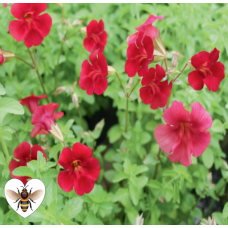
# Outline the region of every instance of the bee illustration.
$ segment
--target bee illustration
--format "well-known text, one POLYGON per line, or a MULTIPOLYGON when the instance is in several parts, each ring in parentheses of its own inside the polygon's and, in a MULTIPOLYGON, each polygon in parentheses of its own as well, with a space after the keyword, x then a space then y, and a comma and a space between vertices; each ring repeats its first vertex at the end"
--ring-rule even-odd
POLYGON ((19 186, 23 188, 21 193, 17 187, 18 193, 18 194, 15 192, 9 189, 6 190, 6 193, 8 197, 12 200, 15 200, 14 204, 15 203, 19 202, 18 203, 17 211, 18 210, 20 205, 22 211, 25 212, 28 210, 29 207, 29 205, 32 211, 32 206, 31 202, 35 203, 34 200, 38 200, 42 195, 44 191, 42 190, 38 190, 32 193, 32 189, 31 187, 29 194, 26 188, 29 186, 22 187, 24 186, 19 186))

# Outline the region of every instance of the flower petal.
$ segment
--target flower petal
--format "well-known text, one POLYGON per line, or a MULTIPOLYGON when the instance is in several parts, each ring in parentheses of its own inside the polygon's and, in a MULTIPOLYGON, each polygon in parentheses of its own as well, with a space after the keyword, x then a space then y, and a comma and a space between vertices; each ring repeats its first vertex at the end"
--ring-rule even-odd
POLYGON ((217 63, 213 64, 211 69, 213 76, 214 76, 220 80, 221 81, 223 80, 225 76, 225 72, 224 65, 220 62, 215 62, 217 63))
POLYGON ((202 74, 198 71, 192 71, 194 72, 190 72, 188 75, 188 81, 191 87, 196 90, 200 90, 203 89, 204 84, 203 81, 204 78, 202 74))
POLYGON ((220 81, 219 79, 213 76, 207 76, 203 81, 207 87, 209 91, 211 91, 215 92, 219 89, 220 81))
POLYGON ((145 36, 143 40, 143 44, 145 49, 147 53, 147 58, 151 60, 152 61, 154 57, 153 56, 154 51, 154 47, 152 39, 148 36, 145 36))
POLYGON ((134 29, 138 30, 141 30, 144 26, 153 24, 156 20, 164 20, 164 16, 155 16, 151 14, 150 16, 149 14, 149 18, 145 21, 145 23, 134 29))
POLYGON ((76 194, 78 194, 80 196, 84 195, 84 193, 85 193, 89 194, 87 193, 91 192, 94 187, 94 181, 86 176, 82 175, 78 175, 80 176, 76 178, 74 182, 74 187, 76 194))
POLYGON ((125 69, 126 75, 127 73, 129 77, 134 77, 138 71, 140 66, 139 63, 139 61, 132 59, 127 59, 127 60, 125 64, 125 69))
POLYGON ((51 16, 47 13, 46 13, 44 14, 43 14, 37 17, 35 21, 34 19, 34 22, 38 30, 39 30, 42 35, 42 37, 43 37, 47 36, 50 32, 52 24, 52 20, 51 16))
POLYGON ((190 115, 191 129, 192 130, 197 133, 198 132, 202 132, 212 127, 212 118, 211 116, 199 102, 193 102, 195 103, 191 104, 191 108, 192 110, 190 115))
POLYGON ((47 157, 43 150, 41 146, 37 145, 34 145, 31 150, 32 150, 31 157, 32 160, 37 160, 37 155, 38 151, 42 152, 44 157, 45 157, 46 162, 47 161, 47 157))
POLYGON ((53 118, 54 120, 62 118, 64 116, 64 112, 56 112, 53 114, 53 118))
POLYGON ((100 167, 99 162, 97 158, 92 158, 88 160, 83 166, 84 175, 85 175, 91 179, 95 181, 96 180, 99 178, 100 171, 100 167))
POLYGON ((218 60, 220 51, 215 48, 214 48, 210 54, 209 55, 209 59, 210 63, 214 63, 218 60))
POLYGON ((196 157, 200 156, 206 149, 209 145, 210 144, 211 136, 210 132, 206 131, 206 132, 199 133, 195 133, 195 131, 192 135, 192 146, 193 156, 196 157))
POLYGON ((150 82, 153 81, 154 77, 155 79, 155 75, 156 71, 155 68, 151 68, 149 69, 147 74, 143 76, 142 81, 141 80, 142 85, 149 85, 150 82))
POLYGON ((28 32, 27 26, 26 25, 23 21, 13 20, 12 20, 9 25, 9 32, 13 37, 15 40, 19 42, 19 41, 23 41, 25 38, 28 32))
POLYGON ((72 163, 75 159, 72 151, 69 147, 67 147, 63 149, 61 154, 60 154, 58 162, 64 169, 69 170, 67 169, 72 169, 72 163))
POLYGON ((85 37, 87 38, 84 38, 83 42, 84 48, 85 46, 86 51, 91 52, 93 52, 96 46, 96 44, 93 38, 89 37, 85 37))
POLYGON ((14 150, 14 154, 13 152, 15 158, 21 161, 26 163, 26 161, 30 159, 31 155, 31 145, 27 142, 23 142, 14 150))
POLYGON ((11 12, 14 17, 18 19, 24 19, 24 15, 30 11, 30 3, 14 3, 11 8, 11 12))
POLYGON ((127 42, 128 46, 133 43, 136 43, 137 35, 138 37, 138 33, 139 32, 135 33, 131 35, 130 34, 127 38, 127 42))
POLYGON ((145 86, 147 87, 142 87, 140 90, 140 97, 144 104, 146 104, 146 105, 151 103, 152 97, 153 96, 150 86, 145 86))
POLYGON ((159 66, 161 65, 156 64, 156 79, 157 81, 161 81, 166 75, 165 70, 164 71, 163 67, 159 66))
POLYGON ((164 116, 163 116, 166 123, 172 125, 176 127, 182 122, 188 122, 189 118, 189 111, 185 110, 185 109, 182 102, 179 102, 175 100, 169 108, 164 112, 164 116))
POLYGON ((107 76, 108 74, 108 67, 105 56, 101 53, 99 51, 98 56, 98 64, 101 70, 101 72, 103 76, 107 76))
POLYGON ((93 85, 93 81, 91 77, 80 77, 79 81, 79 85, 81 89, 86 90, 88 95, 93 95, 94 86, 93 85))
POLYGON ((161 93, 155 93, 153 97, 152 98, 151 104, 150 108, 154 110, 158 109, 158 107, 162 108, 163 107, 167 104, 168 98, 168 97, 161 93))
POLYGON ((66 192, 70 192, 73 188, 74 182, 74 175, 73 175, 68 171, 61 171, 58 176, 58 183, 61 188, 66 192))
POLYGON ((203 64, 209 60, 209 53, 205 51, 202 51, 194 55, 191 59, 191 64, 197 69, 199 69, 203 64))
POLYGON ((92 156, 92 151, 89 147, 78 142, 74 144, 72 148, 74 155, 75 159, 85 162, 91 158, 92 156))
POLYGON ((32 27, 26 35, 25 38, 25 45, 29 48, 33 46, 37 46, 41 44, 44 38, 44 37, 39 30, 35 29, 32 27))
POLYGON ((156 127, 155 132, 154 132, 157 143, 158 143, 160 148, 166 153, 170 153, 172 150, 173 145, 175 145, 178 141, 178 130, 168 125, 160 125, 156 127))
POLYGON ((92 34, 96 32, 98 26, 98 22, 96 20, 92 20, 87 26, 86 31, 87 29, 87 36, 91 36, 92 34))
POLYGON ((101 77, 103 76, 99 77, 98 77, 95 82, 94 93, 98 95, 100 95, 106 90, 108 85, 108 81, 106 77, 101 77))

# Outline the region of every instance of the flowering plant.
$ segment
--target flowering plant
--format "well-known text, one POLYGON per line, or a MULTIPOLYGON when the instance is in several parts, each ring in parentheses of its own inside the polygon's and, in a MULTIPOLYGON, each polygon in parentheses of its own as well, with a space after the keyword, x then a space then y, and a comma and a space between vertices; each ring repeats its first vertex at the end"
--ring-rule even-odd
POLYGON ((218 224, 228 225, 227 185, 228 180, 227 147, 228 109, 226 68, 227 56, 226 28, 222 26, 227 5, 209 4, 205 5, 197 4, 75 4, 16 3, 3 5, 0 9, 1 16, 0 61, 0 171, 0 224, 8 225, 15 224, 69 225, 84 224, 96 225, 107 224, 167 224, 199 224, 210 216, 218 224), (37 178, 44 182, 46 189, 46 195, 40 207, 24 220, 7 205, 3 191, 5 183, 12 178, 20 179, 25 185, 30 179, 37 178))

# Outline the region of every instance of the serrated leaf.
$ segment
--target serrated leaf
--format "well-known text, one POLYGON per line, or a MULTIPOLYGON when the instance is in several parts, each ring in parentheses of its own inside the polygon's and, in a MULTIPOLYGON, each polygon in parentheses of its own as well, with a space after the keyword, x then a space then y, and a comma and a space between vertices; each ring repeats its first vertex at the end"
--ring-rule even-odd
POLYGON ((223 210, 223 218, 228 218, 228 202, 227 202, 224 207, 223 210))
POLYGON ((14 170, 13 171, 13 175, 18 176, 25 176, 34 177, 34 174, 32 170, 28 167, 24 166, 21 166, 19 167, 14 170))
POLYGON ((114 184, 115 183, 121 181, 121 180, 129 178, 129 175, 123 172, 120 173, 118 173, 113 179, 114 184))
POLYGON ((22 105, 17 101, 13 99, 9 98, 1 98, 0 101, 0 112, 4 112, 8 113, 17 114, 21 115, 24 114, 24 110, 22 105))
POLYGON ((139 191, 137 187, 131 183, 129 185, 129 190, 131 199, 134 205, 137 206, 139 199, 139 191))

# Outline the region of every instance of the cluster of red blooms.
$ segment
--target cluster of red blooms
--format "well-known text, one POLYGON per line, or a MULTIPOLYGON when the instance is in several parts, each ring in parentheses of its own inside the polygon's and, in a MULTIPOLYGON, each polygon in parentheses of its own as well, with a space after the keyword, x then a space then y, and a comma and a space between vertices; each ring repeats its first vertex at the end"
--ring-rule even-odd
MULTIPOLYGON (((173 82, 168 83, 168 70, 166 65, 166 71, 158 64, 153 68, 149 68, 150 63, 156 63, 166 58, 165 53, 165 48, 161 40, 159 31, 156 27, 152 25, 156 20, 164 20, 164 16, 158 16, 150 15, 144 24, 136 28, 137 32, 127 38, 128 47, 127 52, 127 60, 125 66, 125 71, 129 77, 134 77, 137 73, 141 79, 140 97, 145 104, 150 104, 151 109, 155 109, 162 108, 166 106, 172 90, 173 82), (161 54, 157 59, 157 53, 161 54)), ((155 130, 155 137, 160 147, 165 153, 169 153, 168 158, 174 162, 180 162, 185 166, 191 165, 191 155, 198 157, 203 153, 210 143, 211 136, 209 130, 212 125, 212 118, 202 105, 198 102, 191 104, 191 113, 185 108, 181 102, 174 101, 171 106, 164 111, 164 119, 167 124, 158 126, 155 130)), ((79 195, 91 192, 94 186, 94 182, 98 179, 100 172, 99 162, 96 158, 92 158, 92 151, 89 147, 76 142, 72 148, 65 147, 59 157, 58 163, 66 170, 60 172, 58 176, 58 184, 64 191, 69 192, 74 188, 75 192, 79 195)), ((107 89, 108 83, 107 79, 108 71, 108 67, 106 59, 103 53, 107 42, 107 34, 104 28, 104 24, 103 20, 98 21, 92 20, 86 27, 86 37, 83 43, 86 50, 91 53, 88 60, 83 61, 79 82, 81 89, 86 90, 88 95, 96 94, 100 95, 107 89)), ((14 17, 18 19, 10 22, 9 27, 10 34, 18 41, 23 41, 27 47, 38 46, 49 33, 52 25, 52 20, 49 14, 40 14, 47 9, 47 4, 43 3, 14 3, 11 8, 11 12, 14 17)), ((218 61, 219 56, 219 52, 215 47, 211 53, 202 51, 195 55, 191 59, 191 64, 196 69, 188 74, 188 81, 191 87, 196 90, 202 90, 205 84, 208 90, 215 92, 219 89, 220 82, 225 78, 224 65, 218 61)), ((55 103, 38 106, 39 100, 47 97, 32 95, 20 100, 22 105, 26 105, 32 114, 31 124, 35 126, 31 133, 31 137, 35 137, 38 134, 46 134, 50 133, 63 142, 63 136, 58 126, 55 121, 63 116, 63 112, 54 112, 60 106, 55 103)), ((31 146, 28 142, 23 142, 14 150, 14 157, 20 161, 12 159, 9 166, 12 177, 15 177, 12 173, 14 169, 20 166, 26 166, 29 161, 37 159, 37 152, 41 151, 47 161, 47 156, 39 145, 31 146)), ((5 52, 0 49, 0 65, 3 64, 7 57, 5 52)), ((29 177, 16 177, 25 183, 29 177)))
MULTIPOLYGON (((75 192, 79 195, 91 192, 94 186, 94 182, 98 179, 100 172, 100 168, 98 159, 92 157, 92 150, 87 146, 83 145, 80 143, 74 143, 72 150, 67 147, 63 149, 58 162, 66 171, 61 171, 58 176, 58 184, 64 191, 69 192, 74 188, 75 192)), ((18 41, 23 41, 27 47, 36 46, 40 45, 43 40, 49 33, 51 28, 52 22, 50 15, 46 13, 41 15, 39 14, 47 9, 47 3, 14 3, 11 8, 11 14, 19 20, 10 21, 9 28, 10 34, 18 41)), ((39 100, 47 97, 46 95, 36 96, 32 94, 31 96, 19 100, 21 104, 27 106, 32 115, 31 124, 35 126, 31 133, 31 137, 34 137, 38 134, 51 134, 61 141, 63 141, 63 136, 55 120, 60 118, 65 114, 62 112, 54 112, 60 105, 56 103, 38 106, 39 100)), ((90 61, 94 65, 90 67, 96 72, 93 73, 92 82, 97 85, 93 89, 95 93, 99 94, 103 84, 107 83, 103 79, 103 77, 99 77, 98 73, 99 69, 103 75, 107 75, 107 63, 106 66, 102 63, 106 61, 104 55, 100 52, 98 54, 98 61, 96 58, 97 51, 102 51, 104 48, 107 41, 107 34, 104 30, 104 24, 102 20, 98 23, 93 21, 87 30, 88 37, 85 39, 84 43, 88 51, 94 51, 94 53, 90 55, 90 61), (94 28, 95 24, 98 27, 94 28)), ((47 157, 41 146, 37 145, 32 146, 27 142, 22 142, 14 151, 14 159, 11 160, 9 164, 9 169, 12 177, 19 179, 25 184, 32 177, 24 176, 21 177, 12 175, 13 170, 21 166, 27 166, 27 163, 33 160, 37 160, 37 155, 38 151, 42 152, 47 162, 47 157)), ((10 56, 9 53, 0 49, 0 66, 10 56)))
POLYGON ((82 68, 80 74, 79 84, 82 89, 86 91, 88 95, 93 95, 93 93, 100 95, 107 89, 108 83, 106 76, 108 75, 108 67, 106 59, 103 53, 105 46, 107 42, 107 34, 104 28, 104 23, 101 19, 98 23, 96 20, 92 20, 86 27, 86 31, 87 35, 83 43, 85 48, 88 52, 92 52, 89 57, 90 63, 86 59, 82 64, 82 68))
MULTIPOLYGON (((165 110, 164 115, 164 119, 167 124, 158 126, 155 130, 155 137, 161 149, 166 153, 173 153, 168 156, 171 161, 178 162, 186 166, 191 165, 191 153, 195 157, 200 156, 205 150, 209 146, 211 137, 210 132, 206 131, 212 126, 212 119, 209 113, 203 107, 200 103, 196 102, 191 105, 192 113, 186 110, 181 102, 174 101, 171 107, 165 110)), ((139 31, 132 35, 128 36, 127 40, 128 44, 127 55, 127 60, 125 66, 125 71, 129 77, 133 77, 138 73, 139 77, 142 77, 141 83, 143 87, 140 90, 140 97, 145 104, 150 104, 151 109, 162 108, 166 106, 172 89, 172 80, 169 84, 165 71, 158 63, 155 68, 149 68, 149 63, 158 62, 155 58, 155 46, 158 47, 157 43, 160 41, 159 32, 156 27, 151 24, 157 20, 163 20, 164 16, 158 16, 150 15, 147 21, 135 30, 139 31)), ((215 92, 219 89, 219 85, 225 76, 224 70, 224 66, 221 62, 217 62, 219 57, 219 52, 215 47, 211 53, 204 51, 198 53, 191 58, 191 64, 196 69, 188 74, 188 81, 191 87, 196 90, 201 90, 205 84, 209 90, 215 92)))

